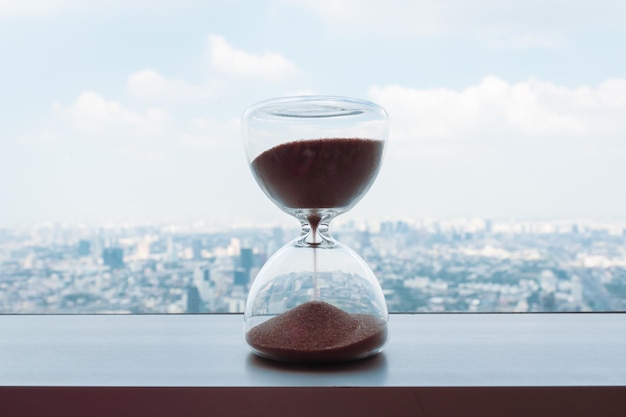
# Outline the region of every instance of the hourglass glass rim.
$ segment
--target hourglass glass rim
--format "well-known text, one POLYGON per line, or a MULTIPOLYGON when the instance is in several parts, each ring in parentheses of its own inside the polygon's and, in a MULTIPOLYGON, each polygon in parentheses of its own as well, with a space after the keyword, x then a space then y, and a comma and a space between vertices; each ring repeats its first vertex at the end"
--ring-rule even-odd
POLYGON ((340 96, 324 95, 301 95, 275 98, 261 101, 250 106, 246 111, 244 116, 253 114, 257 117, 299 119, 312 119, 357 116, 370 113, 379 113, 386 118, 388 113, 380 106, 373 102, 361 99, 340 96))

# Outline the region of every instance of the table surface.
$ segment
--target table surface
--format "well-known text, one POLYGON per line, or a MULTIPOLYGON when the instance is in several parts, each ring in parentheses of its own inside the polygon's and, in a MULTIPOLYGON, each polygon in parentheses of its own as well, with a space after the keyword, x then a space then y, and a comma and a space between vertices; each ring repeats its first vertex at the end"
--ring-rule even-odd
POLYGON ((258 358, 250 352, 243 338, 242 315, 0 315, 0 386, 77 387, 527 387, 626 386, 626 314, 616 313, 558 314, 391 314, 389 324, 390 338, 382 353, 366 360, 331 366, 288 365, 258 358))

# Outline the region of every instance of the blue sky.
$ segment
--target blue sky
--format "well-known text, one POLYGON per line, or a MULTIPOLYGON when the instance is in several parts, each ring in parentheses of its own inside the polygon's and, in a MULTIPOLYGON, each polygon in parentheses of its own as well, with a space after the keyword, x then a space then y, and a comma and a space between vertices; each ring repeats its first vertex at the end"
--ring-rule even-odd
POLYGON ((332 94, 370 99, 386 107, 393 123, 382 172, 368 195, 346 217, 378 219, 404 217, 625 218, 626 206, 626 29, 622 24, 626 9, 622 1, 497 1, 493 0, 377 1, 276 0, 272 1, 154 1, 0 0, 0 225, 60 221, 73 223, 191 221, 197 220, 271 222, 287 218, 260 192, 248 170, 239 134, 239 118, 246 106, 265 98, 306 93, 332 94))

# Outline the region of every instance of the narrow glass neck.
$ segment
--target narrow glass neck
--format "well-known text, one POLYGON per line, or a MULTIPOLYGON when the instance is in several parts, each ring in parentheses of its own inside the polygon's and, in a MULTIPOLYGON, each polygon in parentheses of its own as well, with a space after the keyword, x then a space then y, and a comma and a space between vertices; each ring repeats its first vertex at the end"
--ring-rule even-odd
POLYGON ((331 211, 304 211, 296 214, 296 216, 300 222, 301 226, 301 234, 299 238, 296 242, 296 246, 303 247, 330 248, 335 246, 336 242, 329 234, 329 224, 336 214, 331 211))

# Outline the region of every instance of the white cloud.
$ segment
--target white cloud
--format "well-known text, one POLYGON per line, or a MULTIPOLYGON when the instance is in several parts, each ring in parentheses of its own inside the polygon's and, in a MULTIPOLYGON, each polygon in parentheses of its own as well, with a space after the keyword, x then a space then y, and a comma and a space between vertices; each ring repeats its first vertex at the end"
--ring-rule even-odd
POLYGON ((80 94, 72 105, 65 107, 57 103, 53 107, 56 115, 67 123, 69 127, 77 131, 93 134, 100 136, 118 132, 127 137, 148 135, 153 135, 164 129, 170 123, 170 117, 168 113, 160 109, 154 108, 149 108, 143 111, 135 111, 126 107, 119 102, 107 99, 94 92, 87 91, 80 94))
MULTIPOLYGON (((73 103, 66 105, 57 102, 52 105, 50 116, 42 128, 18 135, 16 139, 17 144, 33 149, 43 149, 55 152, 65 149, 71 154, 75 148, 90 155, 100 152, 104 159, 104 154, 111 154, 125 161, 141 162, 159 165, 170 158, 168 148, 170 144, 180 139, 181 135, 168 112, 157 108, 149 108, 139 111, 131 109, 117 101, 109 100, 94 92, 87 91, 80 94, 73 103)), ((118 162, 111 164, 113 168, 118 162)))
POLYGON ((416 213, 451 216, 492 216, 551 217, 618 216, 626 210, 625 188, 622 179, 626 177, 626 122, 626 79, 609 79, 597 85, 569 87, 534 79, 512 83, 491 75, 475 85, 462 89, 417 89, 400 86, 386 86, 370 88, 369 98, 387 109, 390 116, 391 130, 387 156, 379 179, 370 194, 371 201, 380 202, 382 211, 392 200, 410 216, 416 213))
POLYGON ((626 118, 626 79, 610 79, 595 87, 584 86, 571 88, 533 79, 516 83, 509 83, 492 75, 484 78, 479 84, 461 90, 439 89, 415 89, 398 86, 372 87, 369 93, 370 98, 387 108, 391 116, 394 128, 393 133, 396 140, 417 143, 421 141, 432 144, 434 140, 465 138, 478 142, 484 137, 501 136, 501 140, 505 141, 512 137, 547 137, 553 136, 586 137, 626 134, 626 126, 623 122, 626 118))
POLYGON ((150 69, 145 69, 130 76, 128 83, 128 90, 131 95, 138 98, 150 100, 183 101, 181 100, 198 100, 213 98, 222 88, 220 80, 212 80, 202 85, 192 85, 181 79, 172 79, 166 78, 155 71, 150 69))
POLYGON ((224 74, 237 77, 275 81, 283 80, 294 76, 298 74, 298 70, 295 64, 281 54, 267 51, 261 54, 254 54, 236 49, 225 40, 222 36, 212 34, 208 36, 208 44, 210 64, 215 71, 224 74))
MULTIPOLYGON (((609 79, 598 85, 570 87, 533 79, 514 83, 490 75, 476 84, 463 89, 418 89, 401 86, 383 86, 370 88, 369 98, 387 108, 391 121, 391 139, 380 177, 366 198, 368 210, 376 215, 499 216, 561 216, 612 215, 626 211, 625 191, 621 179, 626 176, 626 142, 626 79, 609 79)), ((16 154, 38 155, 37 165, 15 164, 9 186, 30 192, 14 191, 31 207, 38 201, 53 201, 60 214, 116 213, 122 218, 132 209, 139 217, 182 210, 210 215, 229 214, 266 201, 247 170, 237 118, 175 116, 161 109, 133 107, 95 92, 84 92, 69 104, 55 104, 47 124, 14 147, 16 154), (83 198, 70 207, 66 201, 74 201, 77 189, 83 198)), ((267 203, 264 209, 273 214, 274 207, 267 203)))
POLYGON ((131 109, 119 101, 110 100, 92 91, 82 92, 69 106, 54 102, 48 124, 41 129, 17 137, 18 143, 25 145, 45 145, 56 146, 64 142, 95 140, 100 143, 107 143, 109 149, 116 149, 119 155, 130 158, 141 155, 142 159, 165 160, 169 149, 226 149, 231 151, 235 149, 244 155, 240 139, 240 120, 236 118, 221 120, 213 118, 195 117, 187 119, 175 118, 164 110, 151 107, 140 110, 131 109))
POLYGON ((96 222, 102 222, 114 219, 148 222, 169 219, 226 218, 246 214, 246 208, 255 203, 255 211, 272 213, 277 210, 268 202, 264 205, 254 201, 261 194, 247 168, 241 140, 238 118, 192 117, 174 111, 170 114, 161 109, 131 106, 124 102, 111 99, 93 91, 85 91, 69 103, 54 103, 47 120, 31 133, 19 136, 7 149, 11 152, 0 153, 3 159, 2 169, 8 173, 0 178, 8 200, 15 209, 13 217, 27 216, 96 222))

